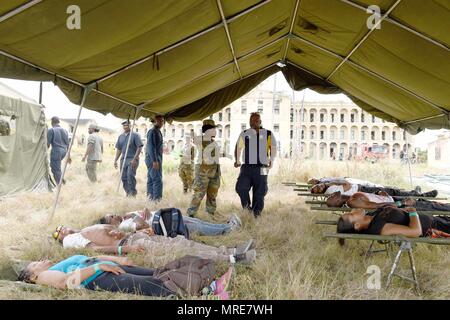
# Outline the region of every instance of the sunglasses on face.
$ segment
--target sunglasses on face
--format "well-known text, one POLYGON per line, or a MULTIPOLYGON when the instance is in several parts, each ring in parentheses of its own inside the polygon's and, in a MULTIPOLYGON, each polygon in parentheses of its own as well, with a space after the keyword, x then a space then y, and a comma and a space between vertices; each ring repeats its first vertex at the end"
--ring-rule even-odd
POLYGON ((65 227, 63 226, 58 226, 55 231, 52 235, 55 240, 58 240, 59 236, 61 232, 65 227))

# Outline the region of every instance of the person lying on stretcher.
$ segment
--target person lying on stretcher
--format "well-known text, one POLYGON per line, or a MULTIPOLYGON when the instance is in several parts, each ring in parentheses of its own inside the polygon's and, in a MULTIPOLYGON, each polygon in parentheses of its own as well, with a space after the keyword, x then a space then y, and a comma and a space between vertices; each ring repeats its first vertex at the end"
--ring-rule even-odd
POLYGON ((347 177, 323 177, 323 178, 316 179, 318 178, 313 178, 309 179, 307 183, 311 185, 314 185, 324 183, 345 183, 356 184, 365 186, 370 187, 376 187, 383 188, 383 186, 378 184, 372 183, 373 182, 347 177))
POLYGON ((417 213, 416 208, 408 207, 400 209, 388 206, 376 210, 368 214, 362 209, 353 209, 351 212, 343 214, 338 220, 337 229, 337 233, 353 233, 379 235, 402 235, 408 237, 425 237, 429 236, 436 237, 450 237, 450 217, 434 217, 417 213))
POLYGON ((417 186, 415 190, 408 191, 404 191, 399 189, 393 188, 389 188, 369 187, 361 185, 346 182, 342 183, 323 183, 315 185, 311 188, 311 194, 321 194, 330 195, 336 192, 339 192, 343 195, 351 196, 357 192, 361 192, 378 194, 380 192, 384 192, 388 195, 393 196, 404 196, 427 197, 436 197, 438 194, 437 190, 433 190, 425 193, 421 193, 421 188, 417 186))
POLYGON ((398 207, 414 207, 419 211, 446 211, 450 212, 450 204, 442 203, 436 201, 432 201, 424 199, 419 199, 417 200, 409 198, 403 199, 392 197, 382 192, 378 194, 373 194, 358 192, 351 196, 341 195, 340 192, 333 193, 327 200, 326 203, 328 207, 342 207, 345 205, 351 208, 371 209, 375 209, 387 206, 398 207))

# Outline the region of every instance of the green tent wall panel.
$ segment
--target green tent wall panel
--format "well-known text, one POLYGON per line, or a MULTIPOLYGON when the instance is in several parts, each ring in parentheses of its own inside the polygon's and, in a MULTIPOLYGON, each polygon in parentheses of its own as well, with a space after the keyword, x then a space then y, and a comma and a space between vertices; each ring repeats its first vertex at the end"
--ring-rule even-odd
POLYGON ((448 112, 450 104, 450 40, 450 2, 446 0, 191 0, 59 0, 25 1, 3 0, 0 4, 0 77, 55 82, 73 103, 80 103, 84 87, 91 84, 94 89, 87 98, 85 107, 104 113, 111 113, 119 117, 152 116, 158 112, 178 121, 199 120, 222 108, 275 72, 282 71, 289 84, 297 90, 308 87, 323 93, 343 92, 365 110, 386 120, 395 122, 412 133, 428 128, 450 128, 448 112), (365 9, 372 4, 380 6, 383 15, 388 13, 379 30, 368 30, 366 23, 369 16, 365 9), (81 10, 81 30, 69 30, 66 26, 68 5, 78 5, 81 10))

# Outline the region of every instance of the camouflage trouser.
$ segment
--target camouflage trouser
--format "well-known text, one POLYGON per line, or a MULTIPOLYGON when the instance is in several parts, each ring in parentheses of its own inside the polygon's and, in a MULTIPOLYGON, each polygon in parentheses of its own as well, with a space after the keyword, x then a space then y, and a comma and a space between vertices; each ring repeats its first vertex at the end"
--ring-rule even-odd
POLYGON ((90 181, 93 182, 97 182, 97 161, 93 161, 87 160, 86 165, 86 169, 87 175, 90 181))
POLYGON ((217 206, 216 201, 217 196, 220 185, 220 181, 221 173, 219 165, 195 165, 195 175, 193 187, 194 193, 191 201, 190 206, 187 211, 188 215, 193 216, 197 213, 202 200, 206 196, 206 211, 210 214, 214 214, 217 206))
POLYGON ((193 165, 189 164, 185 164, 181 163, 179 166, 178 171, 180 177, 183 183, 183 187, 184 191, 190 190, 192 189, 193 179, 194 168, 193 165))

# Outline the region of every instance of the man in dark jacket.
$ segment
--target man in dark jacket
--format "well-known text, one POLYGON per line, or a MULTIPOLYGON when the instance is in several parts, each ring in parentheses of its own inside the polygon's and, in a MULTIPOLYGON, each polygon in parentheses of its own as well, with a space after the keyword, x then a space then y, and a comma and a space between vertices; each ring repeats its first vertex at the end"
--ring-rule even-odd
POLYGON ((164 119, 162 115, 157 115, 154 119, 154 124, 153 128, 149 130, 147 134, 146 159, 145 159, 148 170, 147 181, 147 196, 150 200, 157 201, 161 200, 163 188, 162 175, 163 147, 163 138, 162 134, 160 130, 164 124, 164 119))

